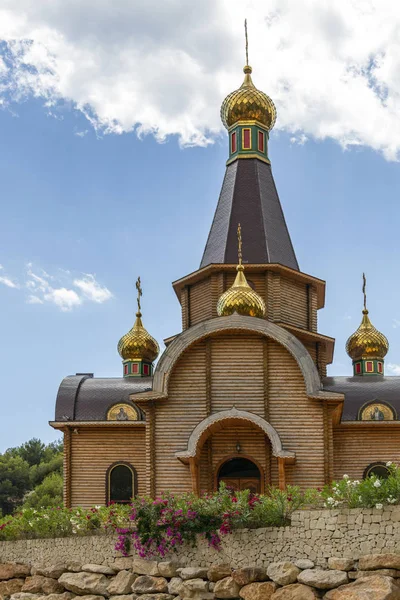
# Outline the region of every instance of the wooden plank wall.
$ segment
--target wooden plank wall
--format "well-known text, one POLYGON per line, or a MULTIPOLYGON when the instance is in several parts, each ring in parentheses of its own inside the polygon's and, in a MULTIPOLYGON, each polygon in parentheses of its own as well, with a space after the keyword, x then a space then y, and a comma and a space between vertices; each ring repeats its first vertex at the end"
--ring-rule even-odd
POLYGON ((136 470, 138 481, 138 494, 143 496, 146 492, 145 456, 145 427, 119 427, 111 428, 107 427, 91 428, 78 427, 79 434, 71 433, 71 466, 72 470, 71 503, 72 507, 79 506, 88 507, 98 504, 104 504, 106 491, 106 471, 110 465, 120 460, 131 463, 136 470))
MULTIPOLYGON (((294 358, 288 353, 284 347, 269 339, 268 348, 269 412, 271 425, 276 429, 286 450, 296 451, 296 464, 286 466, 287 483, 297 484, 306 487, 321 486, 324 482, 324 447, 323 414, 321 402, 308 399, 302 374, 294 358)), ((276 465, 272 467, 272 480, 275 485, 279 482, 276 465)))
POLYGON ((191 478, 188 466, 181 463, 175 456, 175 452, 185 450, 189 436, 195 426, 207 416, 206 369, 206 342, 200 342, 184 353, 176 365, 170 379, 168 400, 157 404, 156 409, 155 432, 156 444, 155 455, 156 477, 156 493, 170 489, 177 493, 191 490, 191 478))
POLYGON ((334 428, 333 444, 334 448, 334 479, 338 479, 342 478, 343 474, 348 474, 352 478, 357 479, 361 479, 364 471, 367 466, 374 462, 381 461, 385 462, 389 461, 400 462, 400 430, 397 428, 386 426, 382 423, 377 423, 369 425, 339 426, 334 428))
MULTIPOLYGON (((312 286, 308 288, 306 284, 284 277, 277 273, 267 271, 260 273, 248 273, 247 278, 250 285, 266 301, 266 318, 272 321, 285 323, 317 332, 317 301, 316 290, 312 286)), ((200 322, 218 316, 216 311, 218 299, 222 293, 233 285, 236 274, 235 272, 224 273, 214 273, 209 277, 190 286, 182 291, 181 297, 183 330, 200 322)))
MULTIPOLYGON (((303 377, 297 363, 287 350, 272 340, 268 340, 266 346, 267 357, 263 356, 264 337, 256 335, 235 333, 230 335, 222 334, 209 339, 208 345, 211 358, 211 369, 207 370, 207 346, 205 341, 195 344, 180 358, 171 375, 168 400, 156 403, 155 439, 156 493, 169 489, 181 493, 192 489, 189 468, 176 459, 175 452, 185 450, 189 436, 198 423, 205 419, 209 413, 232 408, 232 406, 264 416, 267 401, 270 421, 280 436, 285 449, 296 451, 297 464, 287 467, 287 481, 304 487, 319 486, 324 483, 324 444, 323 415, 321 402, 307 399, 303 377), (211 385, 207 386, 207 371, 211 377, 211 385), (263 371, 266 363, 268 372, 265 379, 263 371)), ((200 484, 203 490, 210 483, 210 474, 205 472, 210 470, 210 451, 203 450, 200 461, 200 484)), ((254 439, 254 447, 245 454, 254 452, 261 456, 258 437, 253 434, 247 439, 246 446, 254 439)), ((278 476, 276 459, 271 460, 271 476, 274 484, 278 484, 278 476)), ((228 447, 224 451, 228 457, 232 453, 233 438, 223 437, 228 447)), ((222 453, 214 443, 215 433, 211 442, 212 464, 216 461, 215 452, 222 453)), ((266 445, 263 441, 264 451, 264 465, 266 445)))
POLYGON ((308 307, 307 290, 306 285, 283 277, 281 277, 281 321, 297 327, 308 329, 308 307))
POLYGON ((224 335, 212 338, 211 343, 211 408, 212 412, 229 409, 233 406, 239 409, 246 410, 264 416, 263 354, 263 342, 260 336, 250 335, 224 335))
POLYGON ((195 284, 190 287, 190 327, 202 321, 212 318, 212 305, 211 282, 211 278, 208 278, 195 284))

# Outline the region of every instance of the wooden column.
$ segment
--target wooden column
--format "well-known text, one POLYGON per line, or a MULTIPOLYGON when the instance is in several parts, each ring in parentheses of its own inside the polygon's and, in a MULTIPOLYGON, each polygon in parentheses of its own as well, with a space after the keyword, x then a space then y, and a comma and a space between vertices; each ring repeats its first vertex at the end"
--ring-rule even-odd
POLYGON ((195 457, 191 457, 189 460, 192 484, 192 490, 198 497, 199 495, 199 472, 197 460, 195 457))
POLYGON ((330 462, 329 458, 329 420, 328 407, 325 402, 323 405, 323 420, 324 442, 324 481, 326 484, 329 483, 330 462))
POLYGON ((154 498, 156 488, 155 455, 155 409, 154 402, 150 402, 146 407, 145 411, 146 413, 146 434, 145 438, 146 448, 146 494, 154 498))
POLYGON ((71 476, 72 454, 71 441, 71 429, 67 426, 64 431, 64 504, 66 508, 71 508, 71 489, 72 485, 71 476))
POLYGON ((211 413, 211 389, 212 391, 211 384, 211 378, 212 372, 211 374, 212 364, 212 354, 211 356, 212 350, 212 341, 210 337, 208 337, 205 342, 206 346, 206 413, 208 417, 211 413))
POLYGON ((278 457, 278 462, 279 482, 279 488, 280 490, 284 490, 286 489, 286 485, 285 464, 285 459, 281 457, 278 457))

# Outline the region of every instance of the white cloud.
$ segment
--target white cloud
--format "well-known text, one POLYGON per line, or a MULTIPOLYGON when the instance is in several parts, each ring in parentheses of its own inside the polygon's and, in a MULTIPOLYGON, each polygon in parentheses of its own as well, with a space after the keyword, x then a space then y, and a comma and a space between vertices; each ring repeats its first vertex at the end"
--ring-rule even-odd
POLYGON ((344 147, 365 145, 381 152, 390 160, 398 159, 400 148, 400 35, 400 11, 396 0, 335 0, 329 3, 318 0, 247 0, 241 3, 230 0, 202 0, 201 11, 193 9, 193 3, 182 0, 120 0, 117 7, 109 0, 81 0, 42 2, 34 0, 2 0, 0 12, 0 38, 8 43, 0 70, 0 98, 19 101, 31 96, 43 99, 49 111, 56 116, 58 100, 68 101, 83 114, 96 130, 106 133, 122 133, 135 129, 138 135, 151 133, 162 142, 169 134, 177 134, 182 145, 206 145, 213 142, 222 129, 219 119, 219 108, 222 98, 241 83, 240 67, 243 63, 243 18, 248 17, 250 41, 250 62, 254 69, 254 84, 270 94, 278 108, 278 128, 291 132, 296 140, 333 138, 344 147))
MULTIPOLYGON (((7 276, 0 276, 0 282, 10 287, 21 289, 26 292, 26 303, 41 305, 48 303, 53 304, 59 308, 62 312, 68 312, 79 306, 85 302, 103 303, 113 298, 112 292, 106 287, 101 285, 92 274, 72 274, 70 270, 60 269, 57 270, 57 275, 52 275, 41 269, 36 269, 31 263, 27 263, 23 285, 22 287, 7 276)), ((4 271, 4 267, 0 264, 0 271, 4 271)))
POLYGON ((63 287, 56 289, 50 289, 50 291, 43 296, 44 300, 53 303, 60 308, 61 311, 66 312, 71 311, 75 307, 81 304, 82 300, 74 290, 68 289, 63 287))
POLYGON ((29 295, 27 299, 27 303, 30 304, 42 304, 44 303, 42 299, 41 299, 37 296, 33 295, 29 295))
POLYGON ((400 320, 396 319, 393 319, 392 322, 392 327, 396 329, 396 328, 400 327, 400 320))
POLYGON ((389 363, 387 365, 387 369, 389 373, 394 374, 392 375, 400 376, 400 366, 399 364, 389 363))
POLYGON ((102 286, 96 281, 94 276, 90 274, 86 274, 82 279, 75 279, 73 283, 83 294, 86 298, 94 302, 98 303, 102 303, 112 298, 112 294, 108 288, 102 286))
MULTIPOLYGON (((1 275, 3 276, 0 276, 0 284, 2 284, 6 286, 7 287, 17 289, 19 288, 19 284, 9 277, 5 275, 1 275)), ((0 271, 4 271, 4 267, 0 264, 0 271)))

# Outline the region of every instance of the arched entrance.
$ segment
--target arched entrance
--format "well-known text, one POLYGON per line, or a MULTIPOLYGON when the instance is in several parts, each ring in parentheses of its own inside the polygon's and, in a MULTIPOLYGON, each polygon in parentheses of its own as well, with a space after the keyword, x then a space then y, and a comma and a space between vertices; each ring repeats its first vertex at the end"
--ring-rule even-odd
POLYGON ((237 491, 249 489, 251 492, 257 494, 261 492, 261 475, 260 470, 256 464, 248 458, 240 457, 227 459, 219 469, 217 479, 218 487, 221 482, 223 482, 229 487, 237 491))

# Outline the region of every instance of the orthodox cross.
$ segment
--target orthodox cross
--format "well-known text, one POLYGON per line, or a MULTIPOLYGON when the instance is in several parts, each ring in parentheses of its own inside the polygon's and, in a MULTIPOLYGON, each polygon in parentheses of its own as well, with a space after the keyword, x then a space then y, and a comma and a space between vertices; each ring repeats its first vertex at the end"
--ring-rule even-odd
POLYGON ((142 291, 141 284, 140 276, 139 276, 136 282, 136 288, 138 293, 137 297, 138 311, 140 314, 141 310, 141 304, 140 299, 143 293, 142 291))
POLYGON ((244 22, 245 34, 245 42, 246 60, 246 65, 248 65, 248 39, 247 24, 247 20, 246 18, 244 22))
POLYGON ((362 289, 364 297, 364 310, 367 310, 366 305, 366 277, 364 272, 363 275, 363 287, 362 289))
POLYGON ((239 265, 242 265, 242 245, 241 226, 239 222, 237 230, 238 244, 238 261, 239 265))

